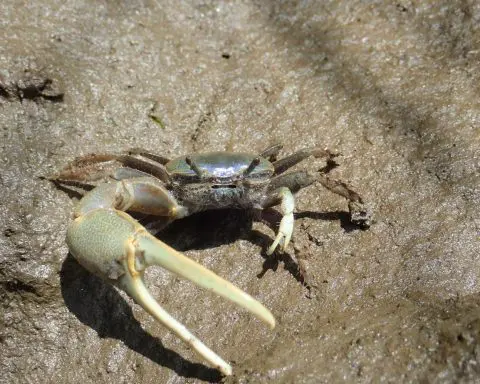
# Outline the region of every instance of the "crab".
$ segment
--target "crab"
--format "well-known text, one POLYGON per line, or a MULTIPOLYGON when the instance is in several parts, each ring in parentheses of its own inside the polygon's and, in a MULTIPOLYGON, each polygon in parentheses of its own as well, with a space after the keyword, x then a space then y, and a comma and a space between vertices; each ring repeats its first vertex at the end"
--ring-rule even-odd
POLYGON ((232 375, 231 366, 164 310, 145 287, 144 272, 150 266, 160 266, 239 305, 274 329, 275 319, 271 312, 248 294, 158 239, 128 213, 158 216, 161 227, 194 213, 207 210, 230 208, 262 210, 277 205, 282 216, 275 239, 266 252, 270 256, 278 248, 285 251, 291 239, 294 226, 294 193, 316 182, 349 200, 350 221, 365 228, 370 225, 370 217, 362 198, 344 183, 329 178, 324 170, 316 173, 301 170, 285 173, 289 168, 310 157, 327 158, 327 164, 333 165, 336 154, 320 149, 304 149, 282 159, 276 159, 283 146, 276 143, 258 154, 225 152, 195 153, 170 160, 164 157, 138 149, 117 155, 88 155, 77 159, 51 179, 61 186, 92 187, 80 200, 74 211, 75 218, 68 228, 66 239, 70 251, 77 261, 89 271, 124 291, 147 312, 174 333, 209 363, 225 375, 232 375))

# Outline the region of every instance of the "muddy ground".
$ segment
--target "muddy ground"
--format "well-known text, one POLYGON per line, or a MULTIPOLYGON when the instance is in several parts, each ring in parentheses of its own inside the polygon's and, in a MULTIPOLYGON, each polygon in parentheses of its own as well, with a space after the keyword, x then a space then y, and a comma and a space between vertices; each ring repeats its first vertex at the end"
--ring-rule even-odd
MULTIPOLYGON (((0 383, 183 383, 224 381, 228 383, 411 382, 471 382, 480 380, 480 223, 478 211, 480 204, 480 2, 470 1, 283 1, 123 1, 3 0, 0 4, 0 125, 1 129, 0 198, 0 383), (212 150, 259 151, 274 142, 284 142, 286 154, 304 147, 325 147, 343 154, 331 175, 348 182, 367 199, 375 213, 375 224, 367 231, 348 225, 346 201, 316 185, 297 193, 295 235, 287 252, 270 259, 264 254, 274 237, 272 229, 243 212, 213 212, 178 222, 159 237, 253 295, 271 309, 279 325, 272 331, 248 314, 221 299, 157 268, 148 272, 149 286, 161 304, 232 365, 235 376, 224 379, 122 293, 89 274, 70 257, 64 238, 75 200, 43 178, 58 171, 76 156, 141 147, 171 157, 190 152, 212 150)), ((321 161, 309 161, 303 165, 312 170, 325 166, 321 161)))

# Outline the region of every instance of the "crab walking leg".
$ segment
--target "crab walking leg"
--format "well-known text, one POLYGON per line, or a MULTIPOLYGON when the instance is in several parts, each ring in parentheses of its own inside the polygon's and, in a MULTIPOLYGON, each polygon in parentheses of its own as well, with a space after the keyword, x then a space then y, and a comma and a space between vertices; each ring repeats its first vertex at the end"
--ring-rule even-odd
POLYGON ((350 215, 350 221, 359 227, 366 228, 370 227, 372 223, 372 212, 361 196, 345 183, 339 180, 332 179, 326 175, 320 172, 315 174, 305 171, 294 171, 294 172, 283 174, 276 177, 271 180, 270 188, 273 192, 281 186, 286 186, 294 193, 316 182, 318 182, 331 192, 341 196, 348 200, 348 204, 350 215))
POLYGON ((282 250, 285 250, 289 243, 293 232, 294 220, 293 212, 294 210, 294 199, 293 195, 289 189, 285 187, 281 187, 274 191, 272 195, 267 199, 263 206, 265 208, 276 205, 280 203, 280 211, 283 216, 280 225, 278 233, 273 243, 267 251, 267 255, 271 255, 275 250, 280 242, 282 242, 282 250))
POLYGON ((232 371, 229 365, 190 333, 186 328, 171 317, 155 300, 148 291, 143 282, 144 271, 148 266, 157 265, 186 278, 196 284, 210 290, 248 310, 273 328, 276 324, 273 315, 263 305, 241 290, 204 267, 176 251, 151 235, 136 221, 123 211, 101 208, 90 211, 74 220, 67 232, 67 242, 70 250, 75 257, 84 267, 122 289, 155 318, 175 333, 205 359, 226 374, 232 371))
POLYGON ((266 148, 261 152, 260 152, 258 156, 261 157, 265 158, 272 162, 273 161, 275 161, 277 156, 282 149, 283 149, 283 145, 278 143, 276 143, 266 148))
POLYGON ((291 155, 274 162, 273 165, 275 170, 275 174, 277 175, 281 174, 290 168, 309 157, 313 156, 316 158, 320 158, 324 157, 330 159, 330 160, 339 155, 325 149, 313 148, 311 149, 307 149, 301 150, 291 155))

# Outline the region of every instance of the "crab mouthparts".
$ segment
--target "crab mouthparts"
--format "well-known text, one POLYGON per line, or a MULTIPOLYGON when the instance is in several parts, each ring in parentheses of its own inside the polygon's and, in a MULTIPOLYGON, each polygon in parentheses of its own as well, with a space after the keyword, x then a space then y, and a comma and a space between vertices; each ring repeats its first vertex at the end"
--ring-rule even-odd
POLYGON ((210 188, 215 189, 235 189, 237 186, 234 184, 215 184, 210 188))

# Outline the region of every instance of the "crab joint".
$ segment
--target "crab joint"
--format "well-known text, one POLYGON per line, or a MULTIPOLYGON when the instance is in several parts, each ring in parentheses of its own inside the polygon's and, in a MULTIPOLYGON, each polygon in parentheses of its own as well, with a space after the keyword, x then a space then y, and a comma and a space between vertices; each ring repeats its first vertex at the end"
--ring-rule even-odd
POLYGON ((136 234, 140 232, 146 232, 140 229, 136 231, 135 236, 129 237, 125 243, 127 265, 128 271, 133 278, 141 275, 145 269, 146 265, 145 266, 144 254, 139 248, 138 242, 135 237, 136 234))

